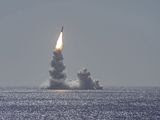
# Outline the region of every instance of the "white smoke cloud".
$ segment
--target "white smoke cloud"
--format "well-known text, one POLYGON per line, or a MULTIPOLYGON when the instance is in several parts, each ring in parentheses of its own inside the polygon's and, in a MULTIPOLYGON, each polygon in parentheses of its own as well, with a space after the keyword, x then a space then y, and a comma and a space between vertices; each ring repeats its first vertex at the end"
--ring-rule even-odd
POLYGON ((86 68, 84 68, 77 73, 78 80, 66 80, 66 76, 67 77, 65 73, 64 74, 65 66, 63 63, 63 56, 61 52, 62 51, 57 51, 56 49, 53 53, 53 58, 51 62, 51 69, 49 70, 50 78, 49 80, 44 82, 41 86, 41 88, 56 89, 101 89, 103 88, 99 85, 99 81, 96 81, 91 78, 90 73, 91 72, 88 72, 86 68))
POLYGON ((102 89, 102 86, 99 85, 99 81, 95 80, 92 79, 90 75, 91 75, 90 72, 88 72, 86 68, 84 68, 78 72, 77 75, 79 79, 79 89, 102 89))

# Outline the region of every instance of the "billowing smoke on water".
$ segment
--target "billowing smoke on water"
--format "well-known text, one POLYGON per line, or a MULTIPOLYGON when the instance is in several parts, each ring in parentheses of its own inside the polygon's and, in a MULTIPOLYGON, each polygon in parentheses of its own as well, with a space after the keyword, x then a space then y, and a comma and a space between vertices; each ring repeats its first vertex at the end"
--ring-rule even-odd
POLYGON ((99 81, 97 80, 93 80, 90 75, 91 75, 90 72, 88 72, 86 68, 83 68, 82 70, 77 73, 77 74, 79 81, 79 89, 102 89, 102 86, 99 85, 99 81))
POLYGON ((90 72, 87 71, 87 69, 84 69, 77 73, 78 80, 74 80, 68 81, 66 79, 66 75, 64 71, 65 70, 65 66, 63 62, 63 57, 62 53, 63 47, 63 26, 62 29, 56 44, 56 46, 53 52, 53 57, 51 63, 51 69, 49 71, 50 77, 49 81, 45 83, 41 86, 42 88, 55 89, 101 89, 103 88, 99 85, 99 81, 94 81, 90 76, 90 72))
POLYGON ((68 89, 68 87, 65 83, 66 75, 63 71, 65 70, 65 65, 63 63, 63 56, 61 52, 62 51, 56 50, 53 52, 53 58, 51 62, 51 70, 50 68, 49 73, 51 77, 49 81, 50 82, 48 88, 51 89, 68 89))

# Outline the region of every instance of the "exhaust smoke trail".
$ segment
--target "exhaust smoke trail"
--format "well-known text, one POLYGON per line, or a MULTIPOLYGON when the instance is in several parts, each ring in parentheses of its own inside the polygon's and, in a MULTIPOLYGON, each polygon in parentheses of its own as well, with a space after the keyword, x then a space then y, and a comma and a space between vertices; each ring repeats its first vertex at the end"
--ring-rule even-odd
POLYGON ((51 77, 49 81, 49 85, 48 88, 51 89, 67 89, 68 87, 65 83, 66 75, 63 71, 65 70, 65 65, 63 63, 63 57, 62 53, 63 45, 63 26, 62 29, 58 39, 57 42, 55 49, 53 52, 53 57, 51 63, 51 70, 49 70, 50 77, 51 77))
POLYGON ((49 71, 50 77, 48 85, 42 86, 42 88, 55 89, 104 89, 99 85, 99 81, 97 81, 93 80, 90 76, 90 72, 88 72, 86 68, 77 73, 78 80, 73 80, 66 82, 66 77, 67 77, 65 73, 64 74, 65 66, 63 62, 63 56, 62 52, 63 48, 63 26, 62 28, 59 37, 56 44, 55 48, 53 52, 53 57, 51 63, 51 69, 49 71))

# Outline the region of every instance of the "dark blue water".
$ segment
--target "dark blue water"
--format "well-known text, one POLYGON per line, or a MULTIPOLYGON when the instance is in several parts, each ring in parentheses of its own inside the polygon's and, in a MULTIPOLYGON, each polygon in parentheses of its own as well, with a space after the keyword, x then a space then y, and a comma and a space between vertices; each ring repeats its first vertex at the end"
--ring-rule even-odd
POLYGON ((0 88, 0 120, 31 120, 29 119, 38 120, 160 120, 160 88, 156 87, 138 88, 114 88, 110 87, 105 90, 97 90, 99 91, 92 90, 42 90, 38 89, 20 88, 0 88))

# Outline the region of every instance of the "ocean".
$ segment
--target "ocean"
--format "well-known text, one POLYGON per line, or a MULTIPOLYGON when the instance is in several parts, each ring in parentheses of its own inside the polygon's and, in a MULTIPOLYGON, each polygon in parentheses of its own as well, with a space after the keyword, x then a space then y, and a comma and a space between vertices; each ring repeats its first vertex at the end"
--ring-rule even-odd
POLYGON ((0 120, 160 120, 160 87, 109 87, 103 90, 47 90, 35 88, 0 88, 0 120))

